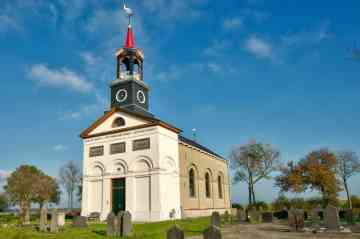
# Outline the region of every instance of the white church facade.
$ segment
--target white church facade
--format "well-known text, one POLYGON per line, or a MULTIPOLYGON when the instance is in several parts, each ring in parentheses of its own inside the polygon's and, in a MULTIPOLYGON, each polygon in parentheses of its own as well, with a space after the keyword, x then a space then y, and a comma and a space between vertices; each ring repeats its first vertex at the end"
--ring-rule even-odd
POLYGON ((111 108, 80 135, 83 140, 83 172, 82 215, 87 216, 95 212, 99 212, 103 221, 110 212, 129 211, 135 221, 160 221, 169 219, 210 215, 212 211, 224 212, 230 208, 230 188, 228 162, 216 153, 194 141, 181 136, 181 130, 170 124, 157 118, 149 112, 149 89, 143 79, 143 55, 141 49, 135 48, 131 26, 129 25, 126 43, 116 54, 117 62, 116 78, 111 84, 111 108))

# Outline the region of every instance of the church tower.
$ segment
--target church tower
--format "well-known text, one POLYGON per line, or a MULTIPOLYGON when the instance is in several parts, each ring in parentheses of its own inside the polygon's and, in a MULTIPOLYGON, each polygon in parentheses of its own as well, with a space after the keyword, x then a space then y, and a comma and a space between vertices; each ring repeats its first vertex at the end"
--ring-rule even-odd
POLYGON ((149 111, 149 88, 143 80, 143 65, 144 57, 141 49, 135 47, 134 34, 130 22, 129 22, 127 34, 124 46, 116 52, 116 58, 117 62, 116 67, 116 79, 111 84, 111 107, 118 107, 148 116, 152 117, 152 115, 149 111))

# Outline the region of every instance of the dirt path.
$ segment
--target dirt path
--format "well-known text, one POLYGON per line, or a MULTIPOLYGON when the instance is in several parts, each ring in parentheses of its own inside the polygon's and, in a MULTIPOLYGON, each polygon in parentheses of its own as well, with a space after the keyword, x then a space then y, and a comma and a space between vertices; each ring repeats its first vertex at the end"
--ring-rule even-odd
MULTIPOLYGON (((309 232, 305 233, 301 233, 287 232, 287 227, 279 224, 259 224, 255 225, 245 224, 237 224, 239 225, 225 226, 222 230, 223 239, 305 239, 303 238, 310 239, 360 239, 360 234, 342 233, 322 233, 314 234, 309 232)), ((202 239, 202 237, 193 237, 190 239, 202 239)))

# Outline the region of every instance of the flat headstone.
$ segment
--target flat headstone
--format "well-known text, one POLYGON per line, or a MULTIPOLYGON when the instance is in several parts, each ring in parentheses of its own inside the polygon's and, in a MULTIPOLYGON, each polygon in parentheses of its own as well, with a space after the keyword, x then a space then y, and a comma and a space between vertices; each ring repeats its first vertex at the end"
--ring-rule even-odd
POLYGON ((65 212, 63 211, 58 211, 58 216, 57 214, 58 222, 58 226, 60 227, 64 227, 65 225, 65 212))
POLYGON ((260 212, 254 209, 251 209, 248 213, 249 219, 251 224, 252 223, 260 223, 262 219, 261 214, 260 212))
POLYGON ((221 225, 221 218, 219 212, 215 211, 216 212, 213 212, 211 216, 211 220, 210 224, 214 226, 220 227, 221 225))
POLYGON ((180 228, 175 225, 167 231, 167 239, 184 239, 184 233, 180 228))
POLYGON ((325 224, 329 231, 330 230, 339 230, 340 226, 338 210, 337 208, 332 206, 328 206, 325 211, 325 224))
POLYGON ((225 223, 229 223, 230 221, 230 215, 228 211, 226 210, 223 216, 224 220, 225 223))
POLYGON ((116 226, 116 222, 117 222, 115 214, 112 212, 108 215, 107 220, 107 236, 116 236, 115 231, 116 226))
POLYGON ((221 232, 219 228, 213 225, 210 226, 210 227, 204 230, 203 234, 203 238, 206 239, 221 239, 222 237, 221 232))
POLYGON ((262 222, 267 223, 272 223, 273 221, 273 216, 272 212, 266 212, 262 213, 262 222))
POLYGON ((122 216, 121 227, 122 225, 121 232, 121 236, 130 236, 132 231, 132 217, 130 212, 127 211, 123 213, 122 216))
POLYGON ((52 211, 51 218, 50 232, 55 233, 57 233, 59 231, 58 224, 58 214, 56 209, 55 209, 52 211))
POLYGON ((87 223, 87 218, 83 216, 77 216, 73 221, 73 227, 78 228, 86 228, 88 226, 87 223))

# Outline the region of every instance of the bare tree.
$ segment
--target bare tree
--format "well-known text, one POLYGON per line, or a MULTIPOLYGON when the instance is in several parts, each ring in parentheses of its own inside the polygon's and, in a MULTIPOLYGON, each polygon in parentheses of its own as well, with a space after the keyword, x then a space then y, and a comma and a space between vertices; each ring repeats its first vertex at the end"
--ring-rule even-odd
POLYGON ((232 169, 236 172, 233 181, 235 183, 242 182, 246 182, 248 186, 249 205, 256 204, 255 190, 254 188, 255 184, 264 179, 269 179, 271 173, 278 169, 280 155, 279 151, 275 149, 269 145, 260 143, 252 142, 242 146, 235 146, 232 150, 230 154, 231 164, 232 169))
POLYGON ((348 204, 350 209, 352 209, 351 195, 350 190, 348 185, 348 181, 351 177, 360 172, 360 161, 356 153, 348 151, 341 151, 336 154, 337 162, 337 173, 338 175, 341 179, 347 195, 348 204))
POLYGON ((67 193, 68 199, 68 208, 73 209, 74 195, 74 193, 80 181, 80 171, 74 161, 70 161, 60 169, 60 173, 59 174, 60 178, 60 182, 63 186, 67 193))

